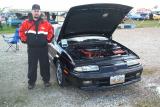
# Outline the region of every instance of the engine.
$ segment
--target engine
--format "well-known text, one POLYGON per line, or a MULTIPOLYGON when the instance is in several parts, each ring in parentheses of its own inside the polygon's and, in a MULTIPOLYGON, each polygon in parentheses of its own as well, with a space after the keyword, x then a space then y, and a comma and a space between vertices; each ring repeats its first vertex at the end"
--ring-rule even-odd
POLYGON ((80 49, 79 51, 82 56, 88 58, 102 57, 113 56, 111 55, 125 54, 126 52, 124 50, 120 49, 111 51, 107 51, 103 49, 102 50, 98 49, 80 49))
POLYGON ((115 55, 122 55, 127 54, 127 51, 123 49, 119 46, 116 44, 111 44, 107 43, 103 44, 101 43, 99 44, 85 44, 81 45, 83 44, 79 45, 81 44, 77 45, 69 46, 69 50, 68 48, 67 50, 72 57, 77 59, 81 58, 82 59, 84 58, 87 59, 85 58, 89 59, 98 58, 102 58, 115 55))

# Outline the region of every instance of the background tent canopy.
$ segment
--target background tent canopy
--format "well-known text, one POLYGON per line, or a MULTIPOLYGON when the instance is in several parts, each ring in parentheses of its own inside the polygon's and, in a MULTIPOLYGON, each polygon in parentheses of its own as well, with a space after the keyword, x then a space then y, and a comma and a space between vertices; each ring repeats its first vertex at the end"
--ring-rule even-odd
POLYGON ((142 7, 146 8, 156 6, 154 5, 158 4, 160 4, 160 0, 159 3, 158 2, 157 0, 147 0, 147 3, 145 0, 141 0, 141 2, 138 1, 140 0, 86 0, 88 1, 84 0, 76 0, 78 1, 72 0, 33 0, 35 1, 31 0, 11 0, 13 1, 9 0, 0 0, 0 8, 4 8, 5 6, 5 8, 14 9, 23 9, 30 10, 32 5, 35 4, 35 3, 40 5, 42 10, 45 11, 66 11, 71 7, 77 5, 87 4, 96 3, 115 3, 127 5, 134 7, 139 7, 144 8, 142 7))

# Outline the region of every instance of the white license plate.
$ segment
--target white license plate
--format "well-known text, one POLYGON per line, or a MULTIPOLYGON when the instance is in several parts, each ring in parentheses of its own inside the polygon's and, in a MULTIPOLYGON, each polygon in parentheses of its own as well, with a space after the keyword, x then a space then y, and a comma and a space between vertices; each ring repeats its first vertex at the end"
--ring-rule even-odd
POLYGON ((115 76, 111 76, 110 79, 110 84, 116 84, 125 82, 125 75, 117 75, 115 76))

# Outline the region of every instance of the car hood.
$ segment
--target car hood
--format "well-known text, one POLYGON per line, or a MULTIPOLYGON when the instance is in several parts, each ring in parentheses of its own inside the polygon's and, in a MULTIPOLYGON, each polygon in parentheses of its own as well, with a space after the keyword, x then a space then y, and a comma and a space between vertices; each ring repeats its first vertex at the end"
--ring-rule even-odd
POLYGON ((87 5, 83 5, 77 6, 70 8, 64 22, 58 39, 60 40, 61 39, 74 37, 77 35, 86 36, 80 34, 103 34, 104 37, 110 38, 117 27, 122 20, 125 16, 132 8, 132 7, 124 5, 116 4, 91 4, 87 5))

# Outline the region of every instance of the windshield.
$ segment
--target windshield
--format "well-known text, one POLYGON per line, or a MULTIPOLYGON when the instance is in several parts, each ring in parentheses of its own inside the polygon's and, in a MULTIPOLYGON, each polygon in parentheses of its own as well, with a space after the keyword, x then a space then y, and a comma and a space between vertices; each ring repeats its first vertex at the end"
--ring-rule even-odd
POLYGON ((83 37, 76 37, 68 39, 66 40, 69 41, 75 41, 79 42, 91 40, 96 40, 94 41, 101 40, 108 40, 108 38, 100 36, 87 36, 83 37))
POLYGON ((76 44, 79 43, 77 44, 82 43, 80 44, 87 43, 99 43, 97 42, 102 43, 100 42, 108 40, 108 38, 100 36, 87 36, 83 37, 77 37, 66 39, 62 39, 57 43, 60 44, 63 48, 68 47, 69 44, 76 44))

